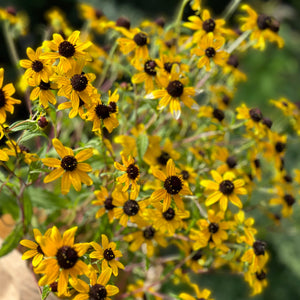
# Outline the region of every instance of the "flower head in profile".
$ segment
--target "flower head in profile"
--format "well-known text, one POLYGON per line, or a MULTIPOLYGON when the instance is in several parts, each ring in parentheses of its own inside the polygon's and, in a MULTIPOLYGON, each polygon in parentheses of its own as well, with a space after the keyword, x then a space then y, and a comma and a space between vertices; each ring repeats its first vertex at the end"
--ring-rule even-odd
POLYGON ((115 258, 123 257, 121 251, 116 249, 116 243, 112 242, 109 242, 109 241, 106 235, 102 234, 101 238, 102 244, 102 246, 95 242, 92 242, 91 244, 95 251, 94 250, 91 254, 90 252, 90 257, 98 260, 102 260, 101 267, 102 271, 103 271, 107 269, 112 269, 114 276, 118 276, 118 269, 124 269, 124 265, 115 258))
POLYGON ((21 101, 11 97, 15 92, 15 89, 12 83, 7 84, 3 87, 4 72, 4 68, 0 68, 0 124, 3 124, 6 120, 6 111, 10 112, 12 115, 14 111, 14 104, 19 104, 22 102, 21 101))
POLYGON ((181 293, 179 294, 179 298, 183 300, 195 300, 199 299, 204 300, 214 300, 209 296, 211 295, 211 291, 207 289, 203 289, 202 292, 199 288, 198 285, 194 284, 191 284, 191 285, 195 292, 196 296, 197 297, 194 297, 186 293, 181 293))
POLYGON ((239 194, 243 195, 247 194, 247 190, 243 187, 245 183, 242 179, 238 179, 234 180, 235 176, 232 172, 226 172, 222 177, 217 171, 211 170, 211 174, 214 180, 215 181, 209 180, 203 180, 199 183, 206 188, 204 190, 214 191, 208 197, 205 202, 206 205, 209 206, 219 201, 221 210, 225 212, 228 206, 228 201, 232 202, 236 207, 242 208, 242 203, 237 195, 239 194))
POLYGON ((78 154, 74 155, 73 151, 71 148, 63 146, 63 144, 57 139, 53 139, 52 143, 56 151, 62 159, 52 158, 46 158, 42 159, 43 164, 50 167, 56 168, 48 174, 44 179, 44 183, 47 183, 53 181, 62 176, 61 186, 61 190, 62 194, 67 194, 70 189, 72 183, 76 191, 81 191, 81 183, 84 183, 89 186, 93 183, 92 179, 85 173, 92 171, 91 165, 82 162, 88 159, 93 155, 93 151, 91 148, 82 150, 78 154))
POLYGON ((157 107, 160 111, 169 105, 170 111, 172 115, 175 119, 179 119, 181 112, 181 100, 187 107, 191 108, 194 104, 196 106, 196 101, 190 97, 196 94, 195 87, 186 87, 185 85, 187 82, 185 78, 181 78, 179 70, 177 65, 173 65, 169 78, 167 77, 161 77, 161 83, 163 87, 162 89, 155 90, 149 94, 144 97, 150 99, 157 99, 161 98, 157 107))
POLYGON ((76 281, 77 276, 84 274, 88 275, 90 271, 87 265, 80 259, 86 252, 91 245, 88 243, 74 243, 75 233, 78 227, 74 227, 64 232, 62 237, 60 233, 55 225, 51 230, 51 234, 48 236, 39 237, 37 240, 44 254, 44 259, 35 269, 36 274, 43 274, 39 281, 39 285, 43 286, 55 282, 58 278, 58 285, 57 287, 58 295, 64 294, 67 290, 69 275, 76 281))

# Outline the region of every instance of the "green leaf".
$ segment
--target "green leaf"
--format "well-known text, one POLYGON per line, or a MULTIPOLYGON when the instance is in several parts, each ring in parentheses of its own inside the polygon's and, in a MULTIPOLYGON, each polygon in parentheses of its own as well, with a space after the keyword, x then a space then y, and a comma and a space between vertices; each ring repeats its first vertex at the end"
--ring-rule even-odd
POLYGON ((4 241, 0 250, 0 257, 1 257, 7 254, 13 250, 18 244, 23 235, 23 227, 21 223, 17 225, 11 233, 4 241))
POLYGON ((145 134, 140 134, 137 139, 137 145, 139 161, 142 161, 143 157, 145 154, 147 150, 149 143, 148 136, 145 134))
POLYGON ((48 296, 50 294, 51 290, 50 286, 45 286, 43 287, 42 296, 42 300, 45 300, 48 296))
POLYGON ((37 126, 36 122, 28 120, 26 121, 21 120, 23 121, 18 121, 14 123, 9 127, 10 131, 15 132, 23 130, 27 130, 32 131, 37 129, 37 126), (18 125, 19 124, 21 125, 18 125))
POLYGON ((38 136, 43 136, 47 138, 47 136, 44 132, 40 131, 36 131, 34 132, 25 132, 23 136, 21 138, 19 142, 22 143, 23 143, 28 140, 29 140, 38 136))

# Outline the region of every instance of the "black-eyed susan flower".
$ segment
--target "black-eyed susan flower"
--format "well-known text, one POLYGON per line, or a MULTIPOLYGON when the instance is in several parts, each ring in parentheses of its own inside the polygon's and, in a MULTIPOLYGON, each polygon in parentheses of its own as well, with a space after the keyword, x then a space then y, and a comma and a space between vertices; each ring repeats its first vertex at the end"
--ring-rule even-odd
POLYGON ((6 120, 6 111, 10 112, 12 115, 14 111, 14 105, 19 103, 20 105, 21 101, 11 97, 15 92, 15 89, 12 83, 9 83, 4 86, 3 87, 4 73, 4 69, 0 67, 0 124, 3 124, 6 120))
POLYGON ((73 227, 70 229, 66 230, 62 237, 57 227, 53 226, 51 232, 50 236, 39 237, 37 241, 39 244, 44 254, 44 259, 35 269, 36 274, 43 274, 39 281, 39 285, 42 286, 53 283, 58 279, 58 285, 57 287, 58 295, 64 294, 67 290, 69 276, 76 280, 78 276, 84 274, 88 275, 90 272, 88 266, 80 259, 86 252, 91 245, 88 243, 78 243, 74 244, 75 234, 77 227, 73 227))
POLYGON ((187 183, 182 180, 182 175, 177 174, 176 170, 175 165, 172 159, 169 159, 167 163, 166 170, 166 174, 160 170, 156 168, 151 168, 153 175, 157 178, 163 182, 163 187, 153 192, 151 196, 151 201, 155 203, 163 200, 163 212, 167 211, 167 210, 171 205, 171 199, 173 198, 175 202, 179 209, 184 210, 184 205, 180 195, 190 195, 191 193, 187 183))
POLYGON ((72 286, 78 293, 72 300, 111 300, 110 296, 116 295, 119 291, 118 287, 113 285, 107 284, 109 282, 112 272, 109 268, 101 271, 100 275, 97 278, 97 273, 93 270, 89 276, 89 284, 81 279, 77 279, 71 278, 70 283, 72 286))
POLYGON ((131 184, 131 188, 132 192, 135 191, 138 193, 139 188, 138 187, 137 181, 138 181, 140 176, 140 172, 139 167, 135 164, 135 160, 132 156, 128 156, 128 159, 124 156, 122 156, 122 161, 123 165, 117 162, 113 162, 116 169, 124 172, 126 173, 122 175, 116 179, 118 183, 124 184, 122 191, 124 192, 128 190, 131 184))
POLYGON ((253 273, 250 271, 249 271, 244 274, 244 278, 246 282, 248 282, 249 285, 252 289, 251 297, 252 296, 262 293, 263 289, 268 285, 267 277, 267 273, 263 270, 261 270, 254 273, 253 273))
POLYGON ((206 71, 210 71, 211 67, 211 62, 213 61, 216 65, 223 66, 224 66, 227 60, 229 55, 226 51, 222 50, 220 50, 223 46, 225 42, 224 38, 220 36, 214 37, 213 33, 209 33, 204 37, 202 39, 198 44, 199 45, 191 50, 191 54, 195 54, 196 56, 200 57, 198 61, 197 66, 199 69, 204 67, 205 65, 206 71))
POLYGON ((116 250, 116 243, 112 242, 109 242, 109 241, 106 235, 102 234, 101 237, 102 246, 95 242, 91 242, 91 244, 95 251, 94 250, 91 254, 90 252, 90 257, 98 260, 102 260, 101 266, 101 270, 103 271, 107 269, 112 269, 114 276, 118 276, 118 269, 124 269, 124 265, 115 258, 119 258, 123 256, 120 250, 116 250))
POLYGON ((192 184, 196 184, 196 178, 198 175, 193 167, 189 166, 190 165, 179 164, 179 168, 181 176, 182 174, 182 179, 187 182, 192 184))
POLYGON ((140 29, 136 28, 135 29, 127 30, 122 30, 122 33, 127 37, 125 38, 119 38, 117 41, 120 46, 120 49, 122 53, 126 55, 134 51, 134 55, 132 59, 131 58, 131 63, 134 67, 138 69, 149 56, 148 46, 149 42, 149 38, 147 34, 147 33, 140 31, 140 29))
POLYGON ((179 294, 179 298, 183 300, 199 300, 197 299, 206 300, 212 300, 214 299, 210 297, 211 293, 211 291, 207 289, 203 289, 202 292, 199 288, 198 285, 194 284, 191 284, 191 287, 194 289, 196 296, 194 297, 186 293, 181 293, 179 294))
POLYGON ((72 68, 72 63, 74 59, 85 58, 87 57, 87 53, 84 51, 92 45, 92 41, 83 42, 79 42, 80 31, 75 31, 67 38, 69 39, 64 39, 60 34, 54 33, 53 36, 53 40, 44 42, 46 47, 50 48, 53 52, 46 52, 40 55, 40 59, 48 59, 52 60, 59 59, 59 62, 57 66, 60 72, 64 73, 72 68))
POLYGON ((225 65, 223 66, 223 70, 224 74, 227 74, 232 75, 234 82, 246 81, 247 79, 247 75, 238 69, 239 63, 239 61, 237 55, 233 54, 231 54, 228 58, 225 65))
MULTIPOLYGON (((42 249, 39 244, 30 240, 25 239, 20 241, 20 244, 30 249, 30 250, 27 251, 23 253, 22 258, 24 260, 32 258, 32 263, 33 267, 37 267, 44 257, 44 253, 42 249)), ((41 237, 42 237, 42 233, 37 229, 33 229, 34 237, 36 241, 41 237)), ((51 228, 46 231, 45 236, 49 237, 51 234, 51 228)))
POLYGON ((170 74, 169 79, 164 77, 161 78, 161 82, 163 89, 154 90, 149 94, 144 97, 150 99, 157 99, 162 98, 159 102, 158 109, 161 110, 169 105, 170 111, 172 115, 175 119, 179 119, 181 112, 181 101, 191 109, 194 104, 196 107, 196 102, 191 97, 195 95, 196 91, 194 87, 187 87, 185 86, 187 82, 185 78, 181 78, 180 75, 178 68, 174 65, 170 74))
POLYGON ((26 59, 20 60, 20 66, 27 69, 24 74, 26 78, 32 78, 36 81, 39 82, 42 80, 47 83, 49 81, 49 77, 52 75, 53 71, 51 65, 54 62, 50 60, 40 59, 40 55, 42 54, 42 47, 38 47, 35 52, 32 48, 28 47, 26 51, 27 55, 29 59, 26 59))
POLYGON ((213 210, 210 209, 208 212, 208 220, 204 219, 200 219, 196 223, 200 230, 192 228, 190 232, 190 236, 189 236, 191 240, 195 241, 193 245, 193 249, 196 250, 206 247, 209 243, 210 248, 216 247, 220 249, 226 253, 229 249, 223 242, 228 239, 228 235, 227 230, 229 230, 232 226, 231 222, 225 221, 224 218, 224 212, 220 211, 217 213, 213 210))
POLYGON ((199 109, 198 117, 206 117, 212 119, 212 121, 217 123, 223 121, 225 117, 225 115, 224 111, 218 108, 214 108, 211 106, 201 106, 199 109))
POLYGON ((256 43, 252 46, 260 50, 264 50, 265 46, 265 41, 267 40, 271 42, 276 42, 279 48, 282 48, 284 45, 284 41, 278 34, 280 27, 280 23, 273 17, 263 14, 258 15, 249 5, 245 4, 241 6, 241 9, 246 11, 248 14, 248 16, 239 18, 243 23, 240 30, 244 31, 251 30, 250 40, 256 43))
POLYGON ((205 205, 209 206, 219 201, 221 210, 226 211, 228 205, 228 201, 232 202, 236 207, 242 208, 242 203, 237 195, 243 195, 247 194, 247 190, 243 187, 245 183, 243 179, 238 179, 234 180, 236 176, 231 172, 227 172, 222 176, 216 171, 212 169, 211 174, 214 180, 215 181, 209 180, 201 180, 200 184, 205 187, 205 190, 214 191, 213 193, 208 196, 205 202, 205 205))
POLYGON ((119 126, 119 123, 117 117, 118 108, 117 103, 119 96, 116 89, 113 94, 109 93, 109 100, 107 105, 102 103, 99 93, 93 101, 86 114, 88 121, 93 121, 93 126, 92 131, 97 131, 100 135, 102 128, 102 123, 109 132, 112 132, 113 129, 119 126))
POLYGON ((165 239, 163 234, 156 230, 150 225, 149 225, 140 230, 125 236, 123 239, 128 242, 131 243, 129 247, 129 250, 133 252, 137 251, 143 244, 146 244, 146 253, 147 257, 152 257, 154 254, 154 252, 156 244, 157 244, 163 247, 167 247, 167 242, 165 239))
POLYGON ((76 191, 80 191, 82 182, 89 186, 93 183, 92 179, 85 173, 92 171, 91 165, 82 162, 88 159, 93 155, 93 149, 85 149, 74 155, 73 151, 71 148, 63 146, 63 144, 57 139, 53 139, 52 143, 56 151, 61 158, 61 160, 54 158, 46 158, 42 159, 43 164, 50 167, 56 168, 48 174, 44 179, 44 184, 55 180, 62 176, 61 186, 61 190, 62 194, 67 194, 70 189, 72 183, 76 191))

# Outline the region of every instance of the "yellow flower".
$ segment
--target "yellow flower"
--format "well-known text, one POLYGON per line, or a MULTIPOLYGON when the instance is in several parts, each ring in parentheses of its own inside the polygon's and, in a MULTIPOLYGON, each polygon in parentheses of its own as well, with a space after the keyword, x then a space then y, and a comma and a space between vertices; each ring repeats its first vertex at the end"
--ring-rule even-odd
POLYGON ((213 32, 212 34, 211 32, 204 37, 203 37, 198 46, 194 48, 191 50, 191 54, 194 54, 200 57, 198 61, 197 66, 199 68, 206 67, 206 71, 210 71, 211 67, 211 61, 213 61, 216 65, 223 66, 224 66, 228 58, 229 54, 221 49, 225 42, 225 40, 223 37, 219 36, 214 37, 213 32))
POLYGON ((174 162, 170 158, 167 163, 166 170, 166 174, 163 172, 156 168, 151 168, 153 175, 164 183, 163 187, 153 192, 151 196, 151 199, 153 203, 163 200, 163 212, 167 211, 171 204, 171 199, 173 198, 175 202, 179 209, 184 210, 184 205, 180 195, 187 195, 192 194, 190 190, 187 183, 182 180, 182 175, 177 175, 174 162))
POLYGON ((64 73, 72 68, 72 63, 75 59, 82 58, 86 58, 88 54, 84 51, 93 44, 89 41, 83 43, 79 42, 80 31, 74 31, 66 41, 60 34, 54 33, 52 41, 45 41, 45 46, 50 48, 53 52, 47 52, 40 55, 40 59, 59 59, 58 68, 60 72, 64 73))
POLYGON ((54 283, 58 278, 58 286, 57 288, 59 296, 66 292, 70 275, 75 281, 78 275, 84 274, 88 275, 90 271, 87 265, 80 259, 86 252, 91 245, 88 243, 80 243, 74 244, 74 238, 77 227, 74 227, 64 232, 63 237, 55 226, 51 229, 51 235, 47 236, 39 237, 37 241, 39 244, 45 256, 43 261, 35 268, 35 272, 39 274, 44 274, 39 281, 39 285, 42 286, 54 283))
POLYGON ((123 269, 124 269, 124 265, 122 263, 115 259, 116 258, 122 257, 122 255, 121 251, 117 250, 116 249, 116 243, 112 242, 109 242, 109 241, 106 235, 102 234, 102 248, 98 243, 94 242, 90 242, 95 251, 90 254, 90 257, 98 260, 102 260, 101 269, 103 272, 107 269, 111 269, 114 275, 114 276, 118 276, 118 268, 123 269))
POLYGON ((199 299, 206 300, 214 300, 209 296, 211 295, 211 291, 207 289, 203 289, 201 292, 197 284, 191 284, 196 294, 196 297, 194 297, 186 293, 181 293, 179 294, 179 298, 183 300, 195 300, 199 299))
POLYGON ((93 149, 84 149, 74 156, 73 150, 71 148, 63 146, 63 144, 57 139, 53 139, 52 143, 56 151, 61 158, 61 160, 54 158, 45 158, 41 160, 45 165, 50 167, 55 168, 53 171, 44 178, 44 183, 47 183, 53 181, 62 176, 61 186, 61 190, 62 194, 66 194, 69 192, 71 184, 73 185, 76 191, 81 191, 81 181, 87 185, 91 185, 93 183, 92 179, 85 173, 93 170, 90 165, 82 162, 88 159, 93 155, 93 149))
POLYGON ((250 271, 246 272, 244 275, 245 281, 248 282, 248 283, 252 289, 251 297, 252 296, 262 293, 263 289, 268 285, 267 279, 267 275, 265 271, 263 270, 262 270, 254 273, 253 273, 250 271))
POLYGON ((156 90, 145 96, 146 99, 156 99, 161 98, 161 99, 157 108, 160 110, 164 109, 166 106, 170 105, 170 111, 172 115, 175 119, 179 119, 181 113, 180 100, 187 106, 190 108, 194 105, 196 106, 196 102, 190 97, 196 94, 195 87, 185 87, 185 79, 181 78, 177 65, 174 65, 171 71, 169 80, 166 78, 161 77, 161 83, 164 88, 156 90))
POLYGON ((4 72, 4 68, 0 68, 0 124, 3 124, 6 120, 6 111, 10 112, 12 115, 14 111, 14 104, 19 104, 22 102, 21 101, 11 97, 15 92, 15 89, 12 83, 7 84, 3 87, 4 72))
POLYGON ((24 74, 26 78, 33 78, 34 81, 39 82, 42 80, 46 83, 49 81, 49 78, 52 74, 53 73, 51 65, 54 62, 50 60, 40 59, 40 55, 42 54, 42 47, 38 47, 36 51, 35 52, 32 48, 28 47, 26 51, 29 60, 27 59, 20 60, 20 63, 21 67, 26 68, 25 74, 24 74))
POLYGON ((211 174, 214 180, 215 181, 209 180, 201 180, 200 184, 205 187, 206 190, 215 191, 209 195, 205 202, 205 206, 209 206, 219 201, 220 203, 220 208, 222 211, 226 211, 228 205, 228 201, 231 201, 235 205, 240 208, 242 208, 242 203, 237 195, 239 194, 243 195, 247 194, 247 190, 243 187, 245 182, 241 179, 233 180, 236 176, 231 172, 226 172, 222 177, 217 171, 211 170, 211 174))
POLYGON ((119 289, 115 286, 107 284, 110 279, 112 271, 110 269, 102 270, 102 271, 98 278, 96 272, 93 270, 89 276, 90 284, 89 284, 84 281, 80 279, 71 278, 70 283, 75 290, 79 292, 73 299, 74 300, 103 299, 108 300, 112 300, 109 297, 114 295, 118 293, 119 289))

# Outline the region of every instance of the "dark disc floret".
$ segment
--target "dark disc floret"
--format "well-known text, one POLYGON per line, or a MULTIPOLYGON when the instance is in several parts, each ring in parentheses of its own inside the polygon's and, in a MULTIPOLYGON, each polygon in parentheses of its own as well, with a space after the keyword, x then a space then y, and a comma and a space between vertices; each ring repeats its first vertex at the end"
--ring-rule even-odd
POLYGON ((219 225, 216 223, 213 222, 209 224, 208 228, 210 233, 214 234, 214 233, 218 232, 219 228, 219 225))
POLYGON ((207 33, 215 31, 214 30, 216 25, 215 21, 211 18, 206 20, 205 20, 202 25, 203 30, 207 32, 207 33))
POLYGON ((211 58, 215 56, 216 54, 216 52, 214 48, 212 47, 208 47, 205 51, 205 55, 209 58, 211 58))
POLYGON ((168 194, 175 195, 179 193, 182 190, 183 186, 182 180, 177 176, 168 176, 164 183, 164 187, 166 190, 168 194))
POLYGON ((198 249, 194 255, 193 255, 191 259, 196 261, 202 258, 203 254, 203 252, 200 248, 199 251, 198 249))
POLYGON ((235 68, 237 68, 239 66, 239 62, 238 57, 237 55, 231 54, 228 59, 227 62, 227 64, 234 67, 235 68))
POLYGON ((115 255, 112 249, 110 248, 108 248, 104 250, 103 255, 106 260, 109 261, 115 258, 115 255))
POLYGON ((225 117, 225 116, 224 112, 220 109, 216 108, 214 108, 213 113, 213 117, 217 119, 217 120, 221 122, 225 117))
POLYGON ((155 234, 155 229, 151 226, 147 227, 145 230, 144 228, 143 235, 145 239, 149 239, 149 240, 153 238, 155 234))
POLYGON ((159 26, 162 28, 164 28, 165 24, 166 21, 164 17, 158 17, 154 22, 159 26))
POLYGON ((262 270, 261 272, 257 272, 255 273, 256 277, 259 281, 263 281, 262 280, 266 279, 266 277, 267 277, 265 272, 262 270))
POLYGON ((58 282, 57 281, 52 283, 51 282, 50 287, 51 291, 55 293, 58 291, 58 282))
POLYGON ((229 195, 233 193, 234 189, 234 185, 232 181, 228 180, 226 180, 222 181, 219 185, 219 191, 225 195, 229 195))
POLYGON ((116 21, 116 26, 121 27, 123 27, 129 30, 131 25, 130 20, 128 18, 124 17, 119 17, 116 21))
POLYGON ((107 296, 107 292, 106 287, 100 284, 94 284, 96 285, 92 285, 89 290, 89 299, 92 300, 105 300, 107 296))
POLYGON ((153 60, 147 60, 144 65, 144 69, 145 73, 146 73, 151 76, 155 76, 157 73, 155 69, 157 65, 155 61, 153 60))
POLYGON ((169 83, 167 87, 167 91, 169 95, 175 98, 179 97, 183 94, 184 88, 183 84, 178 80, 174 80, 169 83))
POLYGON ((280 27, 280 22, 273 17, 263 14, 262 14, 258 16, 257 21, 258 28, 262 30, 269 29, 272 31, 277 33, 279 31, 280 27))
POLYGON ((36 60, 32 62, 32 70, 36 72, 37 73, 41 71, 42 71, 43 67, 43 63, 41 61, 37 60, 36 60))
POLYGON ((72 76, 71 80, 71 84, 74 90, 79 92, 83 91, 87 87, 88 81, 88 80, 85 75, 81 74, 76 74, 72 76))
POLYGON ((110 117, 110 109, 107 105, 103 104, 101 104, 99 103, 95 108, 95 112, 98 117, 98 118, 103 120, 110 117))
POLYGON ((102 10, 100 9, 95 9, 95 15, 96 19, 99 19, 104 16, 104 14, 102 10))
POLYGON ((266 242, 258 240, 256 240, 253 244, 253 249, 256 256, 263 255, 265 254, 266 242))
POLYGON ((222 102, 227 106, 228 106, 231 100, 231 99, 228 95, 224 94, 222 98, 222 102))
POLYGON ((254 161, 254 164, 257 169, 260 168, 261 164, 260 165, 260 161, 257 157, 254 161))
POLYGON ((0 90, 0 108, 4 107, 6 103, 5 93, 1 88, 0 90))
POLYGON ((165 64, 164 62, 164 70, 168 72, 169 73, 171 73, 172 67, 174 63, 170 62, 166 62, 165 64))
POLYGON ((170 158, 171 158, 169 154, 167 153, 168 152, 162 151, 160 156, 157 158, 157 162, 160 164, 165 166, 170 158))
POLYGON ((270 129, 271 129, 273 123, 272 120, 266 117, 263 117, 262 123, 270 129))
POLYGON ((38 120, 38 122, 37 122, 39 127, 42 128, 43 128, 47 127, 48 123, 49 123, 46 117, 45 116, 41 116, 38 120))
POLYGON ((108 106, 110 114, 111 113, 116 113, 117 111, 117 106, 116 102, 112 101, 110 102, 109 102, 108 106))
POLYGON ((286 146, 286 144, 281 142, 276 142, 275 147, 276 152, 280 153, 283 152, 286 146))
POLYGON ((37 252, 43 255, 44 255, 44 253, 42 249, 38 243, 37 249, 36 247, 37 252))
POLYGON ((251 109, 250 109, 249 113, 251 118, 254 122, 258 122, 262 120, 262 116, 263 118, 261 111, 257 108, 253 108, 251 109))
POLYGON ((106 210, 111 210, 116 206, 111 202, 113 202, 113 198, 111 197, 107 197, 104 202, 104 206, 106 210))
POLYGON ((283 176, 283 180, 284 178, 285 182, 292 183, 293 181, 293 177, 292 179, 291 175, 287 174, 283 176))
POLYGON ((41 90, 49 90, 50 88, 50 82, 45 82, 42 80, 41 79, 39 86, 41 90))
POLYGON ((124 213, 129 216, 133 216, 137 214, 139 210, 139 205, 137 201, 133 200, 129 200, 125 202, 123 208, 124 213))
POLYGON ((64 269, 69 269, 73 267, 75 265, 79 258, 77 253, 75 249, 69 246, 64 246, 60 248, 59 248, 56 255, 57 260, 60 267, 64 269))
POLYGON ((294 197, 290 194, 285 194, 283 198, 284 198, 284 200, 289 207, 290 205, 290 207, 294 205, 296 201, 294 197))
POLYGON ((230 169, 232 169, 236 167, 237 163, 237 161, 235 157, 234 156, 230 156, 226 159, 226 163, 230 169))
POLYGON ((163 211, 163 216, 167 221, 171 221, 175 216, 175 212, 173 208, 169 207, 168 210, 167 209, 164 213, 163 211))
POLYGON ((129 178, 133 180, 135 180, 139 175, 139 169, 135 164, 131 164, 127 167, 127 171, 126 171, 128 175, 129 178))
POLYGON ((69 171, 74 171, 76 168, 78 163, 76 158, 74 156, 68 155, 64 157, 61 162, 61 166, 64 170, 69 171))
POLYGON ((134 37, 133 39, 135 43, 139 46, 143 46, 147 44, 147 35, 145 33, 139 32, 141 33, 137 33, 134 37))
POLYGON ((68 41, 65 41, 61 42, 58 48, 59 54, 67 58, 72 57, 75 53, 75 46, 71 43, 68 41))
POLYGON ((186 170, 182 170, 181 173, 182 177, 184 180, 188 180, 190 176, 189 172, 186 170))

